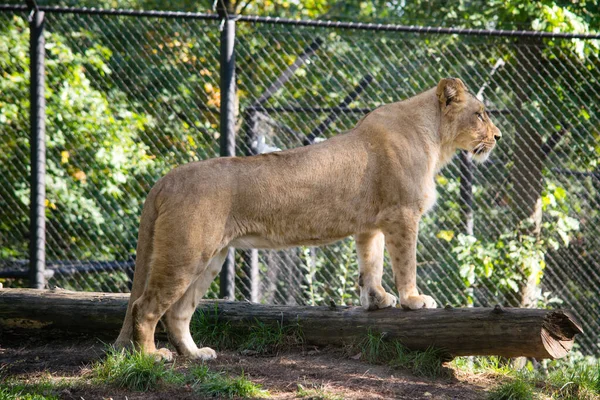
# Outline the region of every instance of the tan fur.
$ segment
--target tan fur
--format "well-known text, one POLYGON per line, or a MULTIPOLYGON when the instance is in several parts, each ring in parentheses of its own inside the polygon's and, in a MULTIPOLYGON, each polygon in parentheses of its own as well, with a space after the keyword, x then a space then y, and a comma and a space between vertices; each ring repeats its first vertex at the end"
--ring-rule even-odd
POLYGON ((242 158, 219 158, 188 164, 172 170, 154 186, 147 198, 141 218, 134 283, 127 313, 117 345, 126 345, 132 341, 144 351, 165 358, 171 358, 167 349, 155 350, 154 331, 160 317, 165 322, 172 343, 180 354, 195 358, 208 359, 216 356, 212 349, 196 347, 189 333, 189 322, 197 304, 220 269, 228 247, 247 248, 280 248, 304 245, 322 245, 353 235, 356 239, 360 271, 359 283, 361 303, 367 310, 395 306, 397 298, 385 292, 381 285, 384 243, 390 255, 401 306, 412 309, 437 306, 432 298, 418 293, 416 285, 416 244, 420 217, 436 202, 434 176, 451 158, 458 148, 473 152, 475 160, 485 159, 501 134, 486 114, 482 103, 469 93, 460 79, 442 79, 437 87, 404 101, 383 106, 364 117, 354 129, 318 144, 286 151, 242 158))

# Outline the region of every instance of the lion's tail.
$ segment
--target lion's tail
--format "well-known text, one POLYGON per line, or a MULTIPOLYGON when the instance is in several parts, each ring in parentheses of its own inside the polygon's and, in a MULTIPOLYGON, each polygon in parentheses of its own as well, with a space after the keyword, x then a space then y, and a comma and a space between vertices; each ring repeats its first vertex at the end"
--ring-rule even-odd
POLYGON ((150 192, 144 204, 141 216, 136 253, 136 257, 133 283, 125 318, 118 338, 114 345, 118 347, 126 347, 130 345, 133 339, 132 305, 143 293, 146 285, 146 281, 148 276, 152 257, 155 227, 155 223, 158 216, 155 203, 158 190, 156 185, 150 192))

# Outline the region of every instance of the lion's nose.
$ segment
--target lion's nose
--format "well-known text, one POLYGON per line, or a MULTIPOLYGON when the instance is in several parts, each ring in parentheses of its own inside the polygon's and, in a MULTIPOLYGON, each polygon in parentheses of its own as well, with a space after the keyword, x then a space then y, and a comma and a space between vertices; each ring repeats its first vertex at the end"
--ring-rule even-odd
POLYGON ((498 141, 502 136, 501 132, 498 130, 496 130, 496 133, 494 135, 495 140, 498 141))

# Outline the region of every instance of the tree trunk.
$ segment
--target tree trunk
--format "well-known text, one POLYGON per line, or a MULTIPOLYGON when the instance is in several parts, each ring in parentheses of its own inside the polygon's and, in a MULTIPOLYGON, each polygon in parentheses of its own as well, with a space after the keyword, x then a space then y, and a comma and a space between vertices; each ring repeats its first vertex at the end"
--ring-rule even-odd
MULTIPOLYGON (((513 211, 516 218, 515 223, 521 234, 538 237, 541 231, 542 215, 542 207, 541 198, 543 187, 543 177, 542 173, 544 161, 542 150, 542 137, 538 130, 533 127, 526 117, 521 120, 523 131, 516 135, 513 172, 513 211), (529 222, 524 224, 525 220, 529 222)), ((538 279, 541 271, 541 264, 524 271, 524 279, 519 289, 519 303, 509 305, 529 308, 536 307, 539 296, 538 279)))
MULTIPOLYGON (((542 217, 541 197, 544 183, 542 170, 544 166, 545 156, 543 150, 543 143, 540 126, 535 126, 537 123, 527 108, 531 98, 532 85, 527 80, 530 75, 524 75, 522 71, 516 77, 515 94, 518 113, 516 117, 519 129, 515 137, 513 158, 514 162, 511 175, 512 187, 512 210, 515 218, 514 224, 521 234, 530 236, 539 237, 541 229, 542 217)), ((541 271, 541 263, 523 272, 524 279, 519 288, 519 298, 508 302, 510 306, 527 307, 536 307, 539 296, 539 289, 538 282, 541 271)), ((525 71, 537 71, 542 68, 541 64, 544 58, 542 53, 543 43, 536 38, 524 38, 522 42, 523 46, 517 55, 517 65, 525 71), (526 54, 523 49, 528 49, 526 54)))
MULTIPOLYGON (((364 338, 369 331, 385 333, 385 338, 401 340, 408 349, 423 350, 433 346, 442 349, 451 357, 469 355, 495 355, 507 357, 525 356, 539 358, 560 358, 567 354, 573 344, 574 336, 582 331, 579 325, 568 312, 560 310, 481 308, 452 308, 409 311, 394 308, 369 312, 357 307, 320 307, 263 305, 239 302, 204 300, 197 307, 211 316, 217 313, 219 320, 227 322, 230 326, 246 328, 257 321, 266 324, 299 325, 306 343, 317 345, 340 345, 356 343, 364 338)), ((2 289, 0 293, 0 327, 15 326, 34 328, 48 327, 97 333, 118 333, 127 307, 128 294, 118 294, 20 289, 2 289)))

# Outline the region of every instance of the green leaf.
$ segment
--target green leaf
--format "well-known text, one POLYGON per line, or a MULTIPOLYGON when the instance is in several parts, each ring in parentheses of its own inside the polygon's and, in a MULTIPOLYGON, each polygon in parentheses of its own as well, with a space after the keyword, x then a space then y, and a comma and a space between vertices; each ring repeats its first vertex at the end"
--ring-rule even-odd
POLYGON ((448 242, 450 242, 454 237, 454 231, 448 230, 441 230, 443 231, 439 231, 436 236, 437 238, 442 239, 448 242))
POLYGON ((563 201, 566 197, 566 191, 565 189, 561 187, 557 187, 554 192, 554 194, 555 198, 559 201, 563 201))

